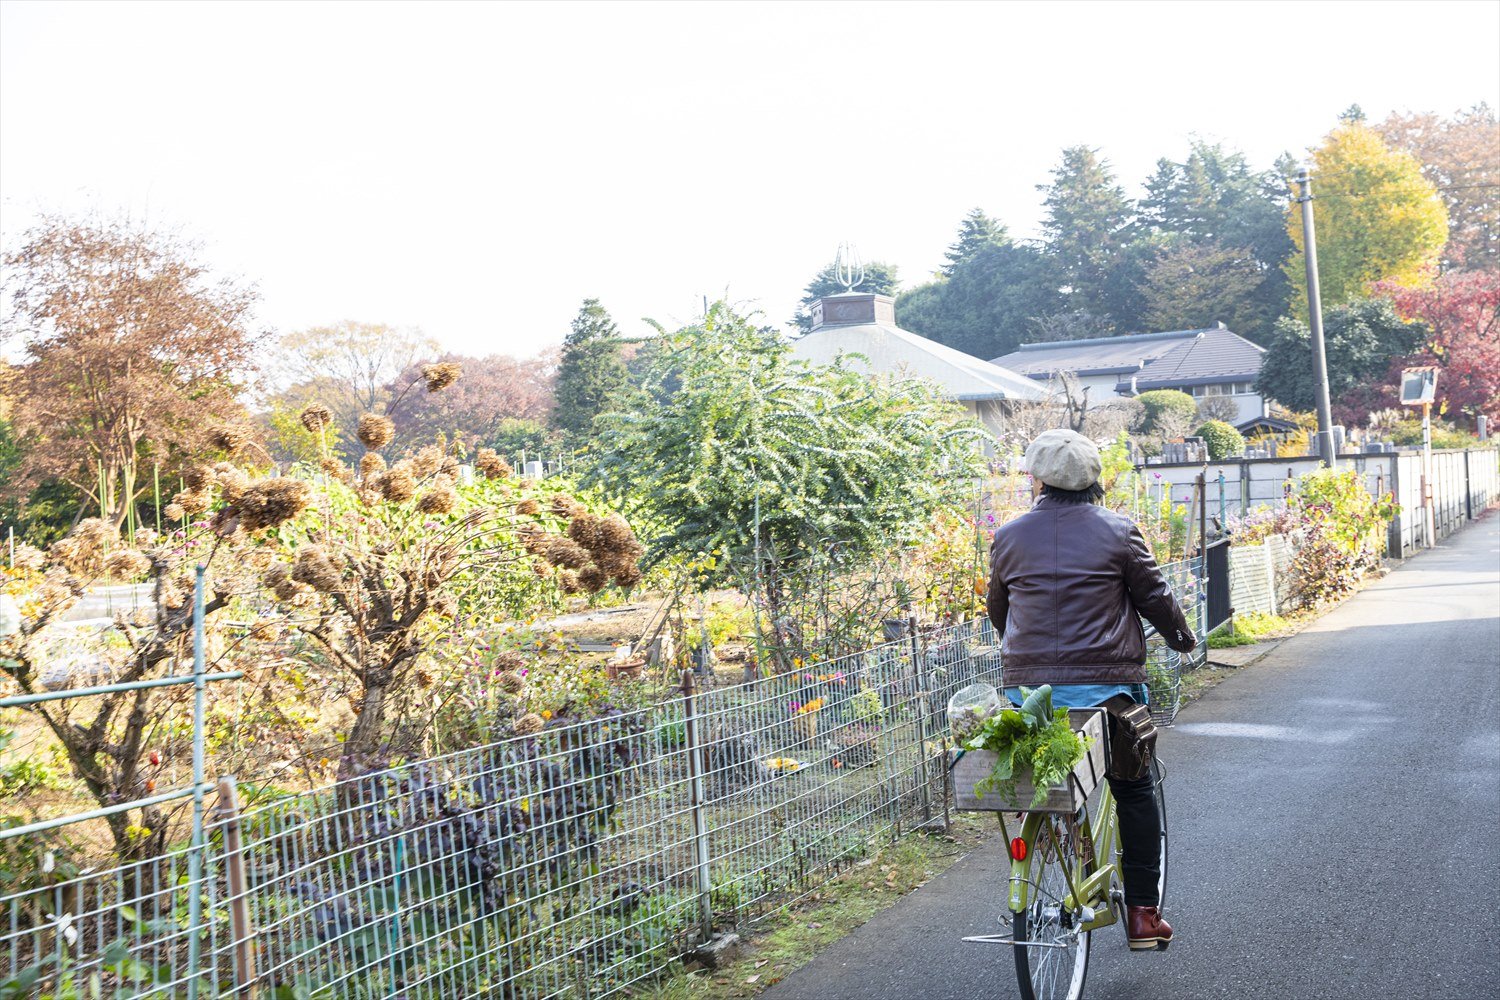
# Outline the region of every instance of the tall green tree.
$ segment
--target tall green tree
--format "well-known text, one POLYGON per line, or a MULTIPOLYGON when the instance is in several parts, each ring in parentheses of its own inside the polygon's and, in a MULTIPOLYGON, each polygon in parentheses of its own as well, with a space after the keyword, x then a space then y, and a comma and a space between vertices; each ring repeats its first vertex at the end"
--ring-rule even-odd
POLYGON ((608 396, 626 383, 627 375, 621 352, 621 340, 617 327, 599 300, 591 298, 584 301, 564 342, 557 375, 554 425, 571 434, 586 434, 591 431, 595 417, 603 410, 608 396))
MULTIPOLYGON (((839 279, 837 261, 833 261, 820 270, 806 287, 793 323, 804 332, 810 330, 812 325, 811 306, 820 298, 840 294, 847 290, 839 279)), ((853 288, 854 292, 895 296, 900 288, 897 267, 879 260, 863 264, 864 278, 853 288)))
POLYGON ((1095 149, 1081 145, 1065 149, 1049 183, 1037 187, 1045 195, 1043 227, 1048 256, 1052 258, 1065 291, 1067 310, 1111 315, 1124 326, 1134 325, 1133 283, 1121 280, 1121 265, 1127 262, 1124 251, 1132 236, 1133 209, 1110 166, 1095 149))
POLYGON ((1160 251, 1148 266, 1140 289, 1145 299, 1143 317, 1145 326, 1156 331, 1207 328, 1220 321, 1236 332, 1262 336, 1270 321, 1263 304, 1256 296, 1267 275, 1248 249, 1176 238, 1160 251))
POLYGON ((985 214, 981 209, 976 207, 969 212, 960 225, 956 239, 948 248, 945 254, 945 263, 941 271, 942 275, 951 278, 957 268, 977 257, 981 251, 988 247, 1005 245, 1010 242, 1006 228, 1003 224, 985 214))
MULTIPOLYGON (((1349 121, 1334 129, 1313 153, 1313 205, 1321 299, 1325 309, 1368 295, 1372 283, 1389 280, 1403 286, 1416 286, 1431 278, 1448 235, 1447 211, 1433 184, 1423 176, 1421 165, 1412 154, 1390 148, 1375 131, 1359 121, 1349 121)), ((1292 204, 1286 223, 1297 253, 1284 266, 1295 291, 1294 315, 1306 315, 1306 287, 1300 207, 1292 204)))
POLYGON ((897 298, 897 319, 902 327, 985 360, 1011 352, 1027 337, 1031 318, 1063 312, 1065 305, 1052 262, 1044 253, 1032 247, 1006 243, 980 247, 971 258, 956 266, 951 277, 916 287, 897 298))
MULTIPOLYGON (((1325 317, 1325 348, 1330 395, 1335 401, 1368 382, 1387 379, 1392 359, 1410 354, 1426 342, 1428 331, 1424 323, 1403 320, 1389 300, 1365 298, 1331 309, 1325 317)), ((1284 317, 1276 322, 1256 385, 1257 391, 1296 411, 1312 411, 1316 405, 1314 369, 1311 351, 1311 334, 1307 326, 1294 318, 1284 317)))
MULTIPOLYGON (((1258 341, 1268 337, 1273 320, 1286 312, 1291 286, 1282 268, 1294 249, 1285 224, 1288 195, 1281 171, 1254 171, 1240 152, 1225 149, 1222 145, 1195 141, 1182 161, 1162 159, 1146 185, 1147 194, 1140 204, 1142 226, 1168 239, 1148 270, 1160 282, 1168 273, 1196 255, 1188 247, 1213 247, 1215 257, 1253 264, 1261 280, 1247 284, 1248 268, 1236 268, 1235 295, 1231 303, 1220 293, 1216 311, 1240 333, 1258 341)), ((1146 325, 1159 326, 1162 288, 1148 294, 1146 325)))

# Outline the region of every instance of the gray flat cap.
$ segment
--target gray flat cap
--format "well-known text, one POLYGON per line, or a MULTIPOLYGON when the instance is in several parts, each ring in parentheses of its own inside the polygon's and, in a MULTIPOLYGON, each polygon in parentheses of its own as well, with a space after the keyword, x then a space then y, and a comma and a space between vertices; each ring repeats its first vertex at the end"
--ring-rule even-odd
POLYGON ((1045 485, 1072 491, 1083 490, 1097 483, 1102 469, 1100 451, 1093 441, 1071 430, 1053 429, 1038 435, 1029 446, 1023 459, 1023 468, 1045 485))

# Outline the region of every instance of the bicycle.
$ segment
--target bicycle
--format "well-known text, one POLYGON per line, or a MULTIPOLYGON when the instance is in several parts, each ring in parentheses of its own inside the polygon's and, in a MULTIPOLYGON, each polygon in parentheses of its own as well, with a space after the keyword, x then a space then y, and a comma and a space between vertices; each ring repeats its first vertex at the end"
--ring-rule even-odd
MULTIPOLYGON (((1056 787, 1042 808, 996 810, 1010 860, 1008 903, 1011 934, 967 936, 964 941, 1011 946, 1022 1000, 1076 1000, 1081 996, 1086 978, 1093 931, 1117 922, 1124 924, 1125 907, 1119 862, 1120 852, 1118 818, 1110 788, 1101 775, 1102 752, 1097 760, 1092 752, 1072 775, 1068 788, 1056 787), (1019 835, 1012 840, 1005 819, 1006 811, 1023 815, 1019 835), (1096 805, 1088 807, 1094 791, 1098 792, 1096 805), (1059 797, 1072 808, 1058 808, 1059 797)), ((1159 891, 1164 905, 1168 866, 1168 832, 1164 788, 1165 769, 1158 758, 1151 765, 1161 823, 1159 891)))

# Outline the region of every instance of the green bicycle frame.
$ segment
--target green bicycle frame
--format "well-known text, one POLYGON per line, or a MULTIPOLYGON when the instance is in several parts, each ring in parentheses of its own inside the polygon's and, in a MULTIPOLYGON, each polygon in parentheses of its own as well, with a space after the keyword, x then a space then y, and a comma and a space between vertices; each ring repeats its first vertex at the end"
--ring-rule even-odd
MULTIPOLYGON (((1081 930, 1093 930, 1113 923, 1117 918, 1114 908, 1107 904, 1110 885, 1117 876, 1118 820, 1111 789, 1104 783, 1096 813, 1097 825, 1087 818, 1080 829, 1093 845, 1093 872, 1085 876, 1081 860, 1067 875, 1070 891, 1062 902, 1070 911, 1082 905, 1092 906, 1097 916, 1081 930)), ((1032 884, 1029 873, 1037 845, 1056 834, 1056 829, 1046 830, 1044 826, 1062 818, 1048 813, 1026 813, 1019 839, 1026 844, 1025 858, 1017 860, 1012 853, 1009 898, 1009 908, 1015 914, 1028 908, 1032 884)))

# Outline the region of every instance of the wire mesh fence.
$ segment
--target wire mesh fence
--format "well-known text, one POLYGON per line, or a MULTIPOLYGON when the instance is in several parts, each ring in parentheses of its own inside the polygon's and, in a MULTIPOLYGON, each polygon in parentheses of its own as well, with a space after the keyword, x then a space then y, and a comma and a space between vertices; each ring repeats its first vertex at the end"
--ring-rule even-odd
MULTIPOLYGON (((206 823, 199 877, 190 877, 192 847, 99 871, 48 873, 43 844, 16 837, 0 846, 34 854, 29 876, 0 890, 0 995, 24 996, 87 981, 114 997, 279 996, 334 997, 605 997, 655 978, 715 932, 750 924, 856 863, 881 842, 945 818, 948 802, 944 708, 951 693, 974 682, 1003 685, 999 641, 984 620, 913 632, 862 651, 735 686, 695 690, 690 678, 679 695, 650 706, 426 760, 398 762, 323 790, 276 796, 260 791, 242 808, 228 778, 206 823)), ((1175 713, 1181 664, 1153 638, 1149 663, 1153 708, 1163 720, 1175 713)), ((1165 569, 1201 637, 1201 563, 1176 563, 1165 569)))

